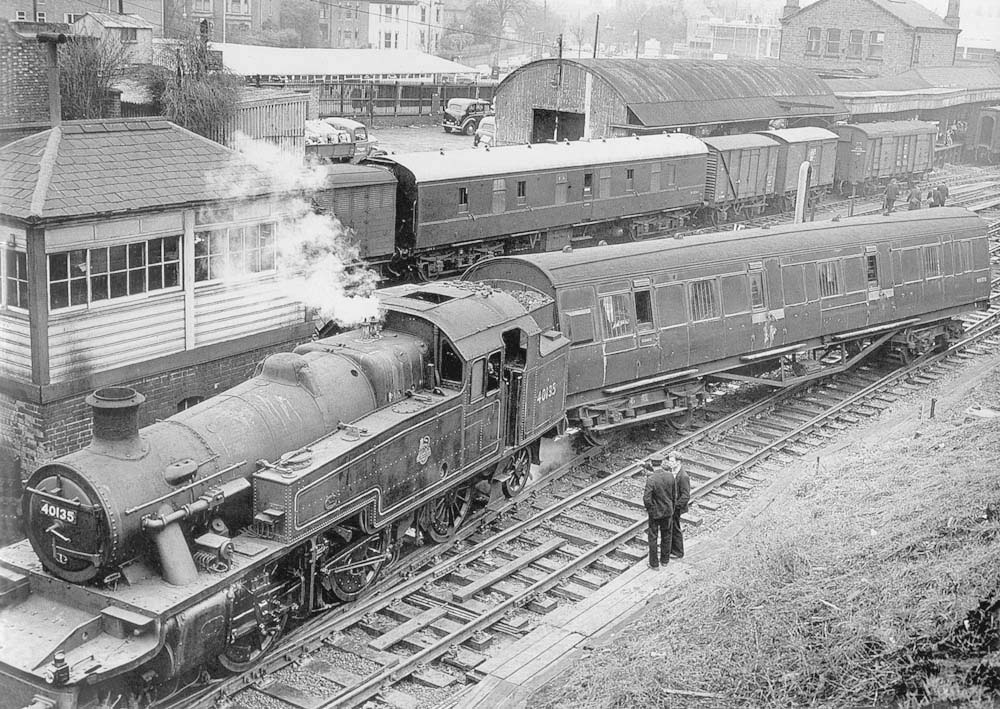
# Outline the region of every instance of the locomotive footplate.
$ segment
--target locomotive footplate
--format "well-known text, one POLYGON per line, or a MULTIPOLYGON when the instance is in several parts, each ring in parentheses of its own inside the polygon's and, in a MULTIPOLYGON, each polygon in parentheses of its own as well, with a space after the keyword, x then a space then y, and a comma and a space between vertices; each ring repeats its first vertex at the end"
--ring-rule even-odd
POLYGON ((280 544, 264 540, 239 536, 233 539, 236 553, 230 569, 222 573, 199 573, 195 582, 181 587, 168 586, 153 572, 130 573, 131 583, 123 578, 105 587, 66 584, 44 570, 27 540, 0 549, 0 563, 6 583, 15 587, 14 593, 4 595, 0 609, 0 691, 4 691, 4 706, 28 706, 36 694, 54 700, 60 695, 72 696, 83 686, 95 685, 135 668, 157 655, 164 645, 166 621, 193 608, 287 550, 280 544), (61 654, 69 671, 63 682, 49 683, 55 666, 59 665, 56 654, 61 654))

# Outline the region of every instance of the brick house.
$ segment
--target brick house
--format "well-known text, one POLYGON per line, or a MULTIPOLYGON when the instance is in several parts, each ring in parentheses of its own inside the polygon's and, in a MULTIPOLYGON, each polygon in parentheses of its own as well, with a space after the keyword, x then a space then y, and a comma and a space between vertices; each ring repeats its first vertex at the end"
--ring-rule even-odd
POLYGON ((137 15, 128 15, 93 12, 87 12, 71 25, 71 33, 102 38, 111 38, 119 41, 126 47, 129 62, 133 64, 153 64, 154 56, 153 40, 154 32, 153 25, 137 15))
POLYGON ((780 60, 809 67, 829 76, 871 76, 899 74, 915 67, 954 65, 959 31, 958 0, 949 0, 949 13, 944 20, 914 0, 820 0, 804 8, 799 8, 799 0, 786 0, 783 15, 780 60))
POLYGON ((129 385, 146 395, 141 424, 146 425, 248 378, 262 357, 308 339, 313 331, 303 306, 281 293, 276 270, 276 241, 288 209, 288 194, 277 195, 266 176, 231 150, 161 119, 70 121, 0 148, 0 452, 0 542, 18 536, 16 501, 22 478, 43 460, 78 449, 89 441, 90 420, 83 396, 104 385, 129 385))

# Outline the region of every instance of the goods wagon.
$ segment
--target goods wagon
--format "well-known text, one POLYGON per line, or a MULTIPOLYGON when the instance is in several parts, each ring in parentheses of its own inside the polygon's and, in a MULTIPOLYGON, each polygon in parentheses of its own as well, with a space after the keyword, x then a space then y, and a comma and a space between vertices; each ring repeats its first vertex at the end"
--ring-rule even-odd
POLYGON ((937 128, 935 123, 915 121, 891 121, 873 123, 836 125, 832 130, 839 136, 835 181, 841 194, 875 194, 890 178, 918 181, 932 169, 937 128))
POLYGON ((759 135, 747 134, 704 138, 708 149, 705 186, 705 201, 708 209, 712 210, 712 218, 716 223, 728 221, 731 213, 748 217, 762 213, 775 194, 775 176, 778 166, 780 144, 776 140, 759 135))
POLYGON ((384 169, 346 164, 336 164, 323 167, 328 172, 323 187, 312 195, 312 201, 317 211, 335 215, 343 225, 354 231, 354 240, 359 249, 359 257, 376 266, 389 262, 395 251, 395 215, 396 181, 392 173, 384 169))
POLYGON ((834 184, 838 137, 835 133, 822 128, 812 127, 793 128, 763 131, 757 134, 772 138, 780 144, 776 169, 774 189, 776 195, 783 199, 780 208, 784 209, 791 206, 797 189, 799 170, 802 162, 809 161, 812 166, 810 185, 810 191, 815 194, 827 192, 834 184))
POLYGON ((977 118, 974 130, 975 140, 974 144, 975 158, 980 161, 987 162, 995 162, 1000 156, 1000 106, 992 106, 981 109, 977 118))

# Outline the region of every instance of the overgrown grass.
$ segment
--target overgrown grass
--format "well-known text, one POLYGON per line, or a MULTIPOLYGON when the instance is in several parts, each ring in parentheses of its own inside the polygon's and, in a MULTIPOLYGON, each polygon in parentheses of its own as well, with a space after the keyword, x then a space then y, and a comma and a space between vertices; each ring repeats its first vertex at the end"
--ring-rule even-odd
MULTIPOLYGON (((1000 476, 996 468, 1000 443, 1000 421, 977 419, 975 423, 948 422, 919 438, 857 445, 834 459, 804 466, 800 476, 723 556, 718 572, 702 573, 679 600, 650 606, 639 620, 529 700, 532 707, 591 707, 712 706, 793 707, 916 706, 936 700, 970 706, 995 706, 983 682, 969 679, 968 663, 938 663, 925 672, 926 655, 915 657, 921 638, 943 638, 1000 585, 1000 522, 984 517, 988 503, 1000 504, 1000 476), (716 694, 718 698, 696 698, 669 691, 690 690, 716 694)), ((1000 670, 1000 620, 993 618, 993 651, 980 664, 1000 670)))

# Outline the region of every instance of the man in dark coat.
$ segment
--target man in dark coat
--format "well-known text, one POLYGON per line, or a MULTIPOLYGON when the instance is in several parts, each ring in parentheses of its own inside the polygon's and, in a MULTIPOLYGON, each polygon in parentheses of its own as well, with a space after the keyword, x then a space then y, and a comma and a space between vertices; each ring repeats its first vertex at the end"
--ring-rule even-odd
POLYGON ((949 194, 948 188, 946 184, 942 183, 937 187, 938 199, 939 206, 945 206, 947 198, 949 194))
POLYGON ((690 499, 690 479, 688 474, 683 468, 673 452, 668 457, 668 466, 675 478, 675 486, 674 507, 672 521, 672 533, 671 556, 675 558, 683 558, 684 550, 683 535, 681 525, 681 516, 688 510, 690 499))
POLYGON ((648 475, 644 486, 643 500, 649 519, 648 536, 649 552, 648 563, 651 568, 656 569, 662 564, 666 565, 669 560, 673 519, 673 501, 675 482, 671 472, 663 468, 661 459, 651 459, 643 465, 648 475))
POLYGON ((915 186, 914 187, 911 182, 911 187, 908 194, 908 210, 919 210, 921 207, 921 191, 919 187, 915 186))
POLYGON ((884 198, 884 206, 886 215, 894 210, 894 204, 899 194, 899 189, 895 179, 892 177, 886 187, 884 198))

